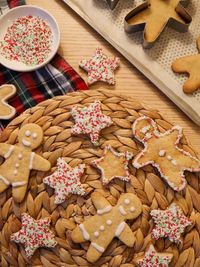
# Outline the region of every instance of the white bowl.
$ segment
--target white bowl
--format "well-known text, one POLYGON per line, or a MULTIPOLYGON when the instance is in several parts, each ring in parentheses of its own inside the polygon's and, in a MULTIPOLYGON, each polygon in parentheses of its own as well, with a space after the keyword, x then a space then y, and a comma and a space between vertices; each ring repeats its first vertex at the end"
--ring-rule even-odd
POLYGON ((39 17, 45 20, 51 28, 53 36, 53 41, 51 47, 51 51, 48 56, 48 58, 42 63, 37 65, 31 66, 33 65, 27 65, 21 62, 8 60, 0 54, 0 63, 6 67, 13 70, 18 71, 26 72, 35 70, 40 68, 47 64, 54 56, 56 53, 59 47, 60 41, 60 32, 59 27, 54 17, 49 13, 45 10, 36 6, 29 5, 25 5, 23 6, 17 7, 10 10, 4 15, 0 18, 0 41, 2 41, 7 31, 8 27, 12 25, 14 21, 20 17, 25 16, 31 15, 37 17, 39 17))

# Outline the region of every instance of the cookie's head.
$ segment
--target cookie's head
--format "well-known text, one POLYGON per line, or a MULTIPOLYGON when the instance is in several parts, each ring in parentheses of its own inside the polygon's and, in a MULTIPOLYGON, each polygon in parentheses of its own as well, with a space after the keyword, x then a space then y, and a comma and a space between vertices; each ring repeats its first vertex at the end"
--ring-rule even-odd
POLYGON ((23 126, 20 130, 18 136, 18 140, 20 144, 21 145, 27 149, 33 150, 37 148, 42 142, 43 138, 43 131, 41 127, 36 124, 32 123, 31 123, 23 126))
POLYGON ((127 220, 136 218, 141 214, 142 210, 142 204, 140 200, 135 194, 131 193, 127 193, 122 195, 121 196, 118 201, 117 205, 118 211, 119 209, 120 214, 122 214, 127 220))
POLYGON ((139 118, 138 118, 134 123, 132 127, 133 134, 137 139, 138 140, 142 142, 145 140, 147 140, 152 137, 152 134, 158 132, 157 126, 155 122, 155 121, 148 117, 144 116, 139 118))

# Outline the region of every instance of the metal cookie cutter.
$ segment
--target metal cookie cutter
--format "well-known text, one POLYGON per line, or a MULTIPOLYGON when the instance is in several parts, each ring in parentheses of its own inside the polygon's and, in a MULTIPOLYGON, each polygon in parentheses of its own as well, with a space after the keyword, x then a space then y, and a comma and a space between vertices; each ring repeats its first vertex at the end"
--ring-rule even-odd
POLYGON ((152 47, 162 33, 166 26, 169 26, 180 32, 186 32, 192 20, 192 18, 189 13, 185 9, 190 1, 188 0, 147 0, 147 1, 138 6, 131 11, 125 18, 124 23, 125 30, 128 34, 140 31, 144 31, 143 34, 143 47, 148 48, 152 47))
POLYGON ((106 0, 108 4, 110 6, 110 10, 111 8, 113 10, 116 6, 118 4, 119 0, 106 0))

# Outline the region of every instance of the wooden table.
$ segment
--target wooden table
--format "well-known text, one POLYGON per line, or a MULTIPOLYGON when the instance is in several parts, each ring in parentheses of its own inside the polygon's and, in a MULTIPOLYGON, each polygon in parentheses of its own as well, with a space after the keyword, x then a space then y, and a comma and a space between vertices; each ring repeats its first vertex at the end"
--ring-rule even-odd
POLYGON ((196 125, 172 102, 163 94, 144 76, 108 43, 97 33, 80 18, 68 7, 60 0, 27 0, 27 3, 39 6, 46 9, 54 15, 59 25, 61 32, 61 44, 59 52, 78 73, 86 80, 87 78, 86 73, 78 68, 78 63, 81 59, 90 57, 95 50, 96 47, 101 46, 108 55, 117 56, 121 59, 121 64, 119 69, 116 73, 116 78, 117 82, 115 88, 106 84, 99 83, 90 87, 90 90, 94 90, 98 88, 104 88, 117 91, 127 95, 130 95, 136 99, 145 103, 146 105, 159 110, 167 119, 175 124, 178 124, 184 128, 184 132, 189 138, 192 145, 200 155, 200 128, 196 125))

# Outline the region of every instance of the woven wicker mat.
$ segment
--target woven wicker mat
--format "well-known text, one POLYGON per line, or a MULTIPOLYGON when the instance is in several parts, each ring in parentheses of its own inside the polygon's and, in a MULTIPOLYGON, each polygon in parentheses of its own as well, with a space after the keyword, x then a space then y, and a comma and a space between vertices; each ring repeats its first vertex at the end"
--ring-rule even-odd
MULTIPOLYGON (((165 209, 173 201, 178 203, 186 215, 195 222, 184 234, 183 243, 178 246, 167 240, 161 239, 153 242, 158 250, 172 252, 174 256, 171 266, 179 267, 183 266, 192 267, 200 267, 200 197, 199 178, 193 174, 187 174, 188 185, 182 193, 176 193, 159 177, 150 165, 137 171, 130 165, 132 175, 131 182, 127 183, 116 180, 106 187, 102 186, 99 176, 95 169, 88 167, 82 180, 87 186, 87 197, 70 196, 69 200, 58 206, 54 205, 54 197, 53 190, 43 184, 44 173, 32 171, 27 194, 23 203, 19 205, 13 201, 10 188, 0 195, 1 211, 0 209, 1 245, 0 250, 2 267, 35 266, 56 267, 54 266, 73 267, 77 266, 128 267, 134 266, 133 258, 144 251, 151 240, 151 231, 153 223, 149 215, 150 209, 165 209), (135 248, 129 248, 115 238, 97 263, 90 265, 85 257, 88 246, 87 242, 81 245, 73 244, 70 237, 72 229, 90 215, 94 215, 96 211, 89 196, 94 190, 101 192, 114 206, 122 192, 134 192, 141 200, 143 204, 143 214, 130 224, 136 238, 135 248), (23 247, 9 241, 10 234, 17 231, 21 228, 20 217, 23 212, 29 213, 32 217, 37 218, 51 216, 52 222, 52 229, 55 233, 58 244, 55 249, 38 249, 30 261, 26 261, 23 247)), ((98 90, 73 93, 46 101, 27 111, 17 118, 9 125, 0 138, 0 142, 16 143, 18 130, 21 125, 32 122, 41 126, 44 131, 44 144, 36 151, 49 159, 55 168, 57 157, 64 157, 71 167, 83 162, 87 164, 101 155, 103 146, 110 144, 120 152, 128 150, 136 154, 141 147, 133 139, 131 128, 133 121, 142 114, 147 115, 156 120, 162 132, 172 127, 170 123, 163 119, 158 111, 145 109, 140 103, 129 97, 120 96, 108 91, 98 90), (97 99, 101 100, 103 112, 112 117, 114 125, 102 131, 101 138, 101 144, 100 148, 94 148, 86 137, 72 137, 69 130, 73 124, 70 117, 70 108, 75 104, 87 105, 97 99)), ((195 155, 184 137, 181 145, 186 150, 195 155)))

